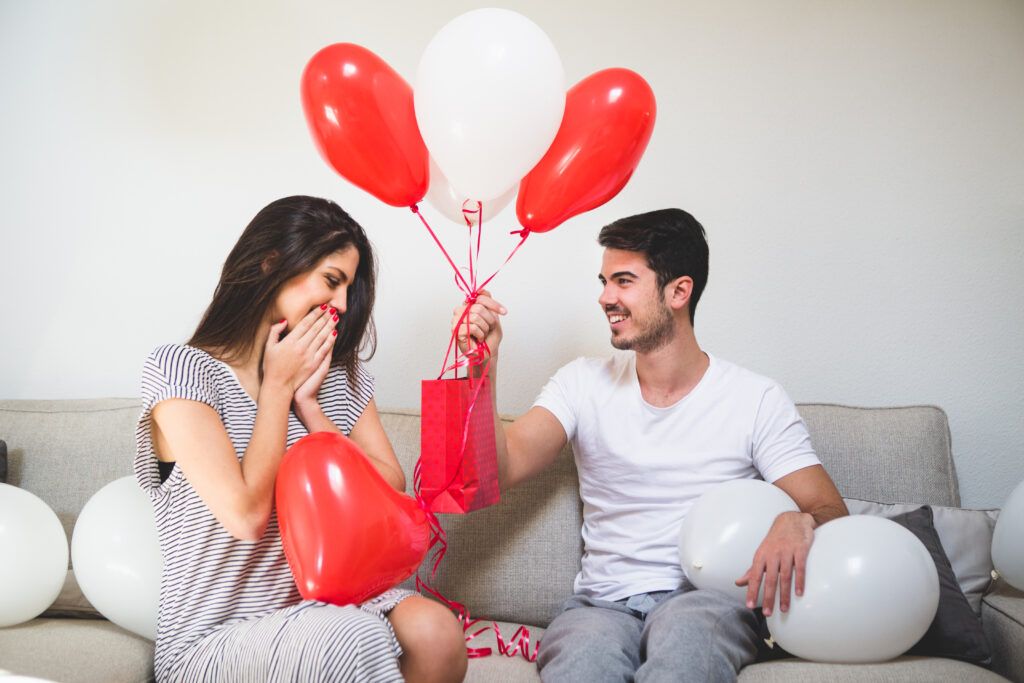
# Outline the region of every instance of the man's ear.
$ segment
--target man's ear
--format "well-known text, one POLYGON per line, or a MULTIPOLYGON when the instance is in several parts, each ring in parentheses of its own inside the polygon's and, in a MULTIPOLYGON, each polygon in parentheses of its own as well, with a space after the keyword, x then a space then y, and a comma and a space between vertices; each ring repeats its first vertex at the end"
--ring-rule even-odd
POLYGON ((276 251, 271 251, 263 260, 261 264, 261 273, 265 275, 269 274, 274 268, 279 257, 279 253, 276 251))
POLYGON ((689 276, 682 276, 671 281, 666 285, 665 292, 665 299, 670 308, 674 310, 681 310, 687 308, 693 289, 693 279, 689 276))

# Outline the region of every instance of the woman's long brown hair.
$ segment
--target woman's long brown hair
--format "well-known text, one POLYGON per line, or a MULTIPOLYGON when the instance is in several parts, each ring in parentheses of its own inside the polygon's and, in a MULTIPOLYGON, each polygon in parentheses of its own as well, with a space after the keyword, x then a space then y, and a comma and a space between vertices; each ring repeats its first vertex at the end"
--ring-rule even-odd
POLYGON ((346 312, 341 321, 331 363, 345 365, 350 383, 354 381, 356 366, 362 351, 364 360, 371 358, 376 348, 376 334, 372 316, 375 293, 376 266, 372 248, 361 226, 335 203, 325 199, 303 196, 293 196, 274 201, 259 212, 248 225, 226 259, 213 298, 188 344, 204 350, 228 363, 251 356, 260 325, 284 284, 292 278, 310 271, 326 256, 351 246, 358 250, 359 262, 353 282, 348 287, 346 312))

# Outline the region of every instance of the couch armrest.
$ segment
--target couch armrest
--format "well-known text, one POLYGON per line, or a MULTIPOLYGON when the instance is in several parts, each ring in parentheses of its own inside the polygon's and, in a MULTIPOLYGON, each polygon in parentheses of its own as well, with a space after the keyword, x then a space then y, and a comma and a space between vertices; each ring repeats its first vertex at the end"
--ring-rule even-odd
POLYGON ((992 669, 1015 683, 1024 683, 1024 592, 1015 589, 1002 580, 998 580, 994 585, 992 590, 983 598, 981 614, 983 627, 992 649, 993 657, 992 669))

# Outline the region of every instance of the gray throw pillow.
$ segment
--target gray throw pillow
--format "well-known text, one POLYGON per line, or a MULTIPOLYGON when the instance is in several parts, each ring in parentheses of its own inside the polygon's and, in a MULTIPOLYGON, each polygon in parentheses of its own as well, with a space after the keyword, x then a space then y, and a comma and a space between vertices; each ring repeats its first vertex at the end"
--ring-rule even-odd
POLYGON ((979 616, 973 612, 958 584, 949 560, 944 551, 933 522, 933 514, 931 508, 924 506, 890 518, 915 534, 929 552, 935 564, 939 580, 940 594, 937 612, 927 632, 906 654, 952 658, 988 667, 993 659, 979 616))
MULTIPOLYGON (((931 506, 935 529, 961 589, 975 614, 980 614, 982 598, 991 585, 993 567, 991 557, 992 535, 999 510, 982 510, 937 506, 931 506)), ((865 514, 889 518, 918 509, 921 504, 892 504, 849 498, 843 498, 851 514, 865 514)))

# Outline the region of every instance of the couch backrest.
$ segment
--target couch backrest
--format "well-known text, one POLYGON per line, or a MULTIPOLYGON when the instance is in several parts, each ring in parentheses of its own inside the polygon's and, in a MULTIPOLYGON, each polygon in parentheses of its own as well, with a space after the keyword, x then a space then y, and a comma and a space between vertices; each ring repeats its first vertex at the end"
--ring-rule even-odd
MULTIPOLYGON (((572 455, 567 447, 550 470, 504 495, 500 505, 465 516, 443 515, 443 523, 449 534, 449 551, 439 570, 436 584, 447 597, 463 602, 473 614, 546 626, 559 603, 570 594, 582 553, 581 510, 572 455)), ((135 398, 43 401, 14 400, 0 401, 0 438, 9 444, 9 482, 37 494, 56 511, 70 537, 77 515, 91 495, 109 481, 130 474, 134 448, 134 431, 141 404, 135 398)), ((845 496, 883 501, 959 505, 959 497, 946 415, 936 407, 868 409, 816 404, 799 405, 821 460, 845 496)), ((382 411, 382 421, 408 477, 419 452, 419 418, 416 412, 382 411)))

